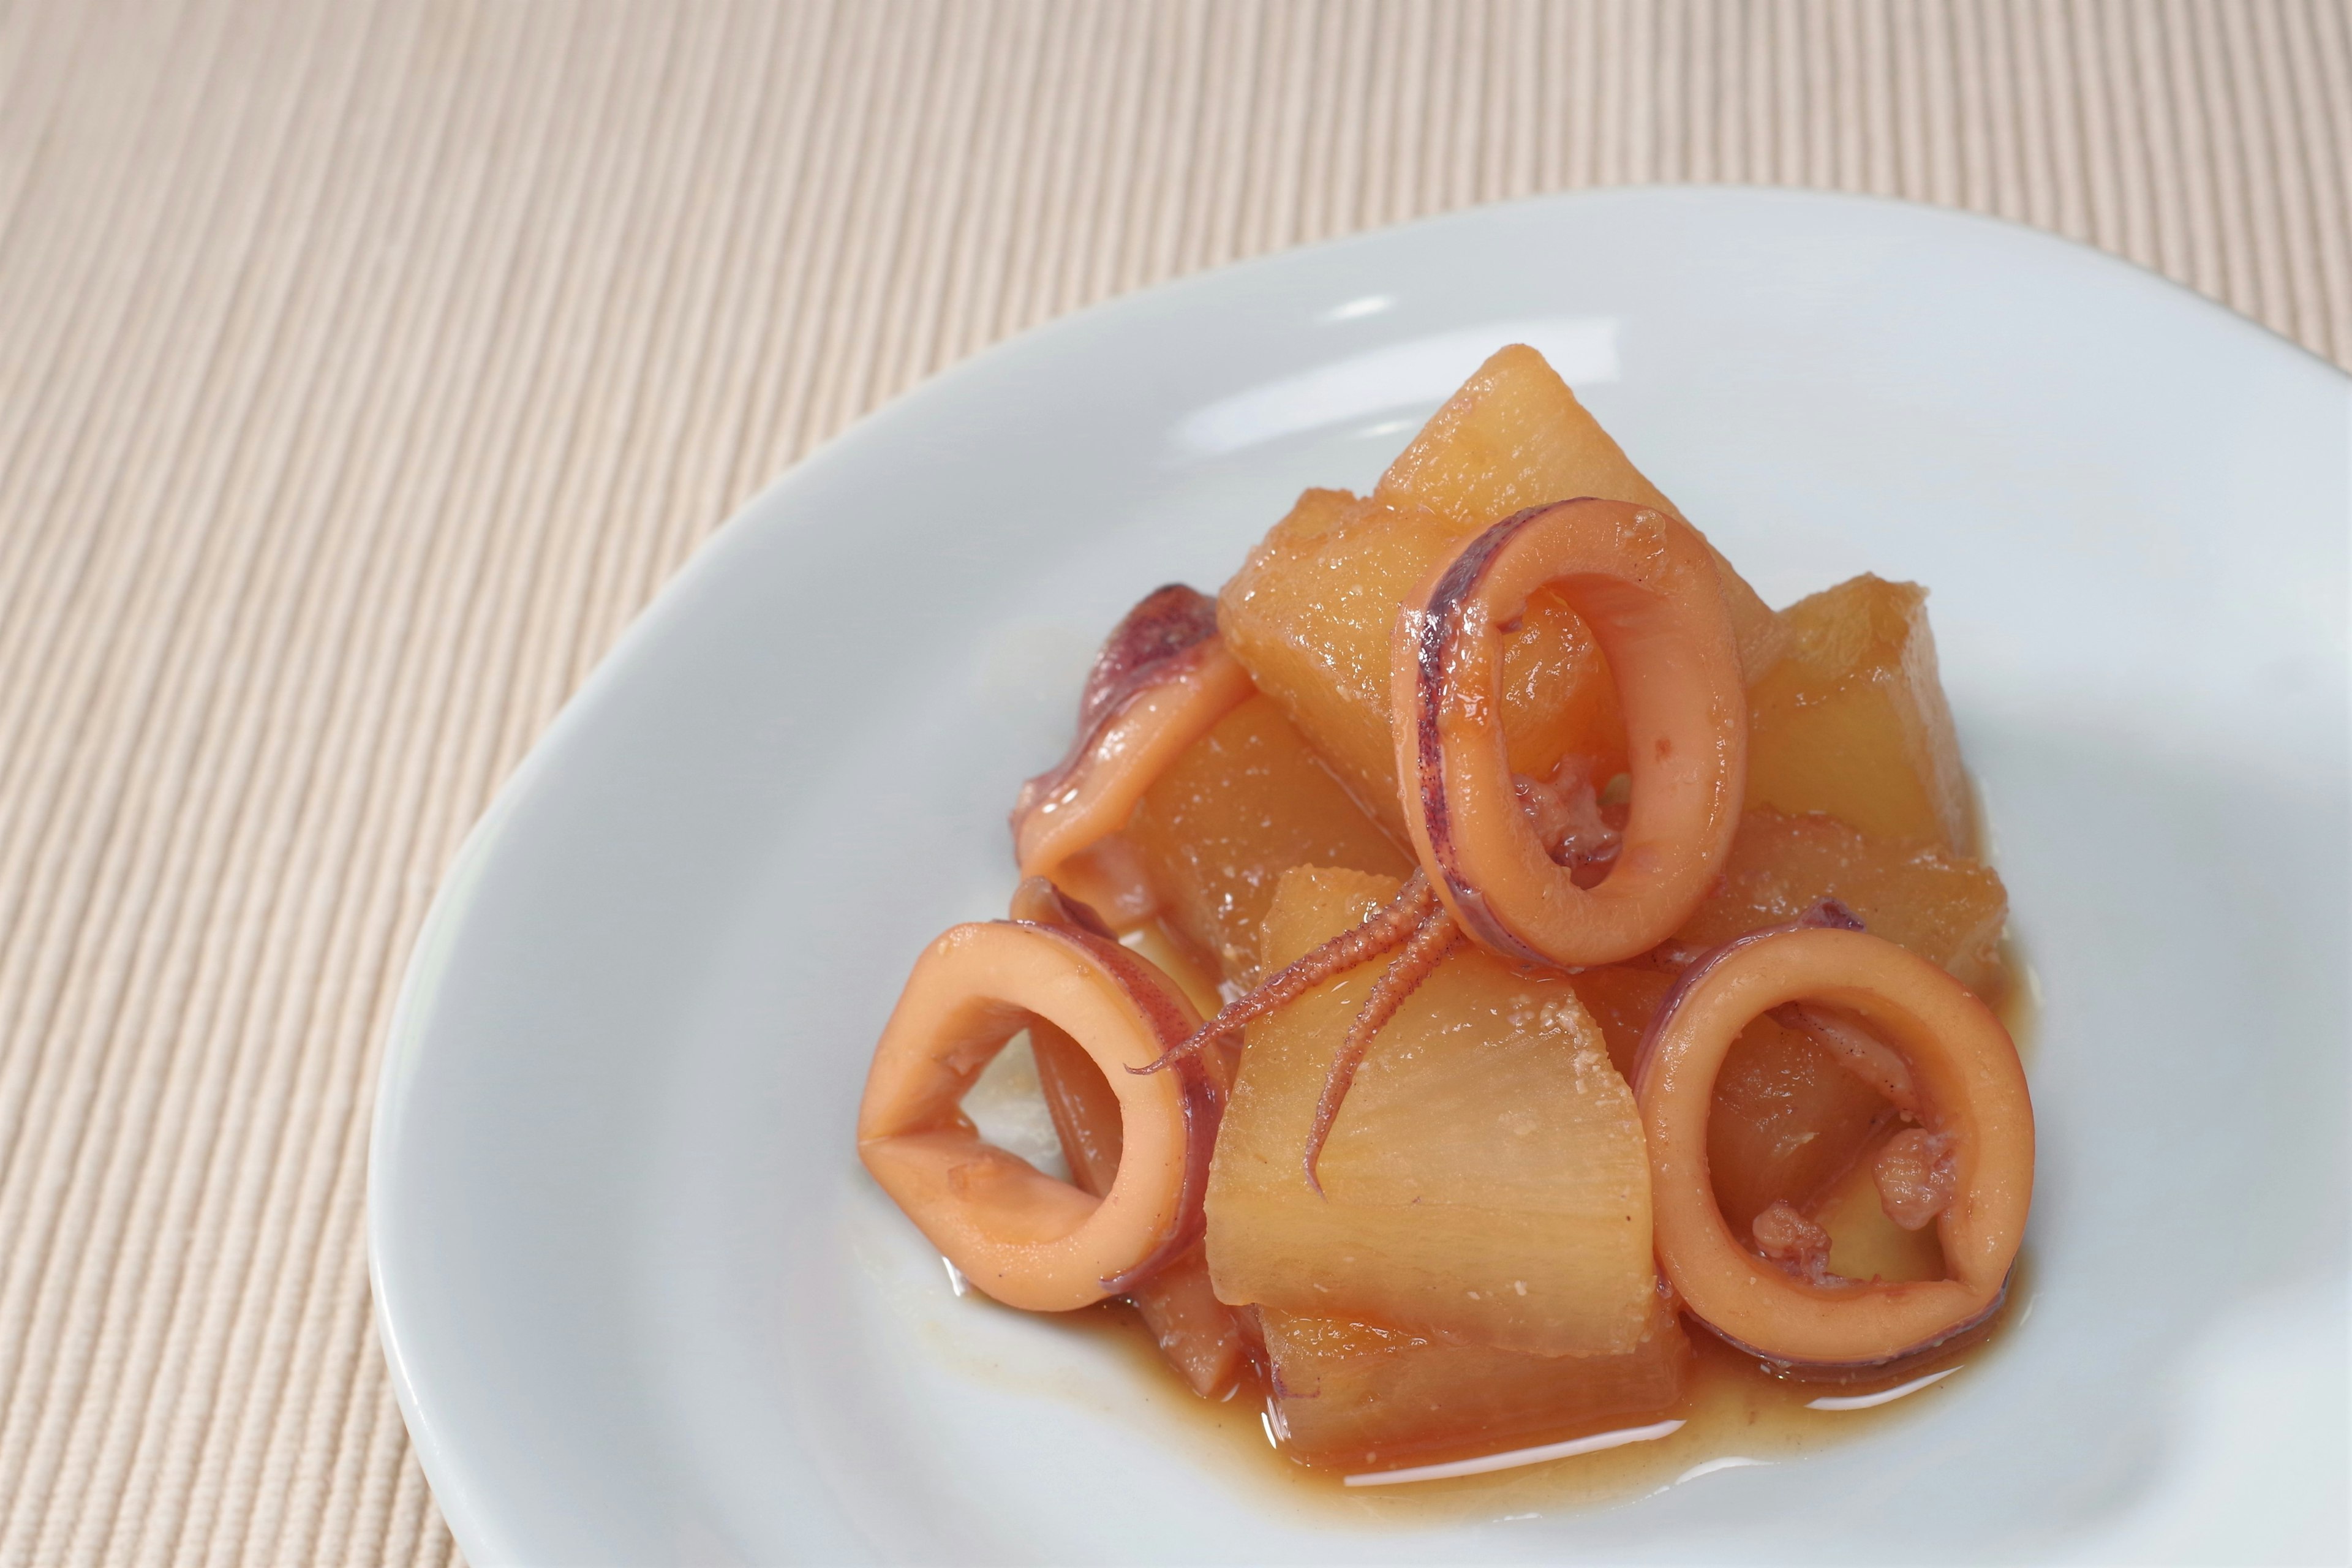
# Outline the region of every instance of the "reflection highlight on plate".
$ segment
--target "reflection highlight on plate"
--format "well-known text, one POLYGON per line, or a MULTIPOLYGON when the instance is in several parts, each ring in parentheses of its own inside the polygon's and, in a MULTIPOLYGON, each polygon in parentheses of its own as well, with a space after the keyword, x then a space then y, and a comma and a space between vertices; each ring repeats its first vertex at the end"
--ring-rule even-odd
POLYGON ((1867 1394, 1846 1396, 1827 1396, 1809 1401, 1806 1408, 1826 1412, 1843 1412, 1867 1409, 1885 1405, 1920 1391, 1962 1370, 1957 1365, 1930 1373, 1892 1388, 1867 1394))
POLYGON ((1349 1487, 1369 1487, 1461 1478, 1577 1456, 1669 1436, 1686 1424, 1678 1417, 1643 1426, 1601 1433, 1581 1438, 1453 1462, 1346 1476, 1343 1483, 1349 1487))
POLYGON ((1758 1467, 1769 1467, 1773 1461, 1738 1456, 1726 1456, 1691 1467, 1675 1479, 1672 1484, 1679 1486, 1708 1475, 1733 1468, 1758 1467))
POLYGON ((1229 396, 1191 414, 1175 426, 1171 440, 1179 457, 1194 458, 1229 454, 1276 439, 1399 408, 1435 406, 1502 343, 1523 342, 1538 350, 1570 384, 1580 386, 1615 382, 1620 376, 1616 316, 1524 318, 1422 337, 1343 359, 1229 396))

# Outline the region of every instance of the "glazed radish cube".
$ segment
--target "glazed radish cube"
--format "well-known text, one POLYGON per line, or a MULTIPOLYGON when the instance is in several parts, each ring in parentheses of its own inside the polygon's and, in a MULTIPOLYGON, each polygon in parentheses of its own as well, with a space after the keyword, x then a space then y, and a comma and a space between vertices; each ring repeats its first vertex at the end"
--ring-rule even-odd
MULTIPOLYGON (((1196 1246, 1135 1286, 1128 1294, 1165 1360, 1196 1394, 1208 1398, 1223 1393, 1240 1376, 1245 1363, 1244 1342, 1234 1313, 1214 1297, 1202 1249, 1196 1246)), ((1076 1187, 1097 1195, 1108 1191, 1117 1172, 1122 1141, 1118 1103, 1098 1067, 1066 1033, 1039 1018, 1030 1026, 1030 1042, 1041 1089, 1076 1187)))
MULTIPOLYGON (((1400 606, 1428 572, 1471 531, 1429 510, 1310 490, 1258 547, 1219 596, 1219 625, 1228 647, 1357 799, 1392 836, 1403 837, 1391 731, 1391 637, 1400 606)), ((1623 739, 1614 687, 1589 628, 1556 595, 1540 595, 1505 647, 1505 726, 1514 770, 1542 778, 1570 751, 1596 758, 1603 779, 1622 768, 1623 739)))
POLYGON ((1992 868, 1931 843, 1874 837, 1826 815, 1789 815, 1769 808, 1750 811, 1743 817, 1719 885, 1673 939, 1674 949, 1685 956, 1755 930, 1789 921, 1829 898, 1843 903, 1863 920, 1866 928, 1933 962, 1989 999, 1997 1000, 2005 984, 1999 947, 2007 921, 2007 892, 1992 868))
POLYGON ((1755 1216, 1776 1201, 1786 1201, 1801 1211, 1809 1210, 1831 1184, 1847 1173, 1895 1114, 1886 1099, 1841 1065, 1833 1054, 1801 1032, 1762 1016, 1748 1026, 1728 1053, 1717 1079, 1706 1141, 1709 1172, 1718 1203, 1735 1235, 1745 1238, 1755 1216))
MULTIPOLYGON (((1219 626, 1229 648, 1368 809, 1392 833, 1402 834, 1390 725, 1390 642, 1400 605, 1437 562, 1496 521, 1529 506, 1591 496, 1674 510, 1535 350, 1517 344, 1496 353, 1429 421, 1365 500, 1335 490, 1307 490, 1220 595, 1219 626)), ((1586 760, 1592 779, 1604 782, 1624 769, 1622 723, 1613 682, 1591 632, 1555 590, 1539 591, 1505 647, 1503 727, 1513 771, 1540 780, 1570 755, 1586 760)), ((1775 663, 1785 634, 1780 621, 1717 553, 1725 605, 1749 679, 1775 663)))
MULTIPOLYGON (((1538 351, 1515 343, 1494 353, 1430 420, 1379 481, 1373 498, 1397 507, 1423 507, 1465 531, 1479 531, 1526 508, 1584 497, 1626 501, 1683 515, 1636 468, 1538 351)), ((1744 669, 1752 678, 1776 659, 1783 636, 1771 611, 1718 552, 1716 559, 1744 669)))
POLYGON ((1241 705, 1177 758, 1139 801, 1126 830, 1159 897, 1162 918, 1216 963, 1225 978, 1246 984, 1257 977, 1261 926, 1281 873, 1299 865, 1332 866, 1404 877, 1412 868, 1410 858, 1360 809, 1270 700, 1260 695, 1241 705))
POLYGON ((1380 479, 1373 495, 1393 504, 1426 507, 1463 529, 1475 530, 1530 506, 1589 495, 1675 511, 1668 499, 1640 472, 1538 352, 1524 344, 1510 344, 1494 353, 1431 418, 1380 479))
MULTIPOLYGON (((1633 1350, 1646 1330, 1653 1297, 1648 1159, 1630 1089, 1610 1064, 1601 1035, 1566 981, 1527 974, 1467 946, 1444 962, 1374 1040, 1320 1158, 1321 1196, 1307 1185, 1302 1160, 1329 1064, 1381 968, 1375 963, 1334 977, 1280 1012, 1252 1025, 1220 1132, 1207 1196, 1209 1264, 1220 1299, 1313 1316, 1339 1316, 1510 1350, 1548 1354, 1612 1353, 1633 1350)), ((1396 879, 1339 869, 1297 868, 1282 878, 1265 925, 1264 963, 1275 970, 1358 923, 1397 894, 1396 879)))
POLYGON ((1926 611, 1926 589, 1865 574, 1801 601, 1780 614, 1789 642, 1778 665, 1751 683, 1748 804, 1793 814, 1822 812, 1877 838, 1916 841, 1965 855, 1975 849, 1971 804, 1926 611))
POLYGON ((1563 1440, 1639 1421, 1669 1408, 1682 1394, 1692 1353, 1675 1313, 1654 1306, 1642 1339, 1623 1352, 1581 1356, 1531 1355, 1338 1318, 1309 1317, 1269 1310, 1261 1314, 1274 1390, 1270 1409, 1283 1452, 1307 1464, 1353 1469, 1389 1468, 1563 1440))
POLYGON ((1569 982, 1601 1031, 1613 1067, 1630 1083, 1633 1079, 1641 1039, 1675 979, 1671 971, 1638 964, 1601 966, 1587 969, 1569 977, 1569 982))
POLYGON ((1948 1276, 1937 1230, 1932 1224, 1916 1230, 1906 1229, 1887 1215, 1873 1168, 1874 1158, 1894 1134, 1890 1132, 1864 1150, 1848 1170, 1813 1206, 1811 1217, 1830 1235, 1829 1270, 1851 1279, 1908 1281, 1943 1279, 1948 1276))

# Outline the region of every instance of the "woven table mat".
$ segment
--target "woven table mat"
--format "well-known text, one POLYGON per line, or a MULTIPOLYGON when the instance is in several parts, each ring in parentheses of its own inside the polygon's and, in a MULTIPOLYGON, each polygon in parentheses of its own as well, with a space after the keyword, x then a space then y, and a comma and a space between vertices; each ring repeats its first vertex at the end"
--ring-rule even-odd
POLYGON ((7 0, 0 5, 0 1562, 448 1563, 457 1553, 408 1448, 370 1324, 362 1200, 373 1073, 403 960, 458 839, 566 696, 697 542, 760 484, 863 412, 973 350, 1087 302, 1235 258, 1478 202, 1588 184, 1697 179, 1826 185, 1965 206, 2055 229, 2159 269, 2341 363, 2352 363, 2352 12, 2342 0, 1714 4, 1025 3, 595 5, 285 0, 7 0))

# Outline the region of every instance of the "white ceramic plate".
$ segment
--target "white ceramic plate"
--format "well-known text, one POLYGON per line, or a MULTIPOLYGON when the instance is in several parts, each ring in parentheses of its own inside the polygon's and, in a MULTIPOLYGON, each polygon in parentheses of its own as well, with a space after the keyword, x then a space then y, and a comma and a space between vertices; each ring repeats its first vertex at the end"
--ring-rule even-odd
POLYGON ((2347 1040, 2347 541, 2352 512, 2352 382, 2242 320, 2130 267, 2024 229, 1918 207, 1781 192, 1690 189, 1592 194, 1492 208, 1241 266, 1112 303, 980 356, 879 413, 762 493, 683 572, 570 706, 471 837, 426 924, 391 1037, 372 1153, 371 1239, 379 1322, 404 1414, 446 1516, 475 1563, 2323 1558, 2344 1551, 2347 1040), (936 1258, 859 1173, 849 1131, 868 1051, 913 955, 949 922, 998 913, 1013 881, 1003 815, 1020 778, 1057 756, 1091 646, 1132 599, 1166 580, 1215 585, 1304 484, 1367 485, 1421 418, 1492 348, 1515 338, 1544 347, 1639 461, 1777 604, 1864 569, 1928 583, 1945 673, 2044 1000, 2032 1074, 2042 1152, 2030 1300, 2005 1347, 1920 1415, 1812 1460, 1720 1470, 1617 1508, 1437 1525, 1306 1508, 1174 1417, 1166 1387, 1105 1344, 951 1295, 936 1258))

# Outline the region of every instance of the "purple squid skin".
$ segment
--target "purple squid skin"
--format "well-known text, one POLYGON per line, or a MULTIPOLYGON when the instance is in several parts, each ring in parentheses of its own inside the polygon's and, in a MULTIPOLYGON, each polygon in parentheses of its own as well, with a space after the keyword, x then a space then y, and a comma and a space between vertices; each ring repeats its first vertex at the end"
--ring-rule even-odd
POLYGON ((1447 655, 1461 628, 1463 603, 1476 592, 1494 556, 1533 520, 1564 502, 1528 508, 1497 522, 1463 549, 1433 587, 1427 606, 1410 621, 1407 633, 1414 663, 1417 721, 1413 738, 1414 776, 1400 787, 1418 789, 1433 860, 1465 931, 1487 950, 1512 961, 1555 971, 1558 966, 1517 936, 1489 910, 1483 894, 1456 875, 1449 805, 1444 790, 1439 715, 1443 705, 1447 655))
MULTIPOLYGON (((1157 1245, 1128 1270, 1100 1281, 1108 1295, 1123 1294, 1190 1248, 1205 1232, 1205 1188, 1223 1106, 1223 1091, 1203 1063, 1194 1058, 1171 1064, 1185 1124, 1184 1176, 1174 1215, 1157 1245)), ((1066 900, 1077 923, 1066 925, 1022 921, 1013 922, 1049 931, 1087 951, 1121 980, 1139 1006, 1150 1015, 1160 1039, 1181 1038, 1190 1031, 1183 1016, 1170 1005, 1159 984, 1144 975, 1145 963, 1112 938, 1086 928, 1085 921, 1094 912, 1082 903, 1066 900)))
POLYGON ((1729 954, 1759 942, 1802 930, 1828 928, 1862 931, 1867 928, 1859 916, 1837 900, 1825 900, 1795 920, 1742 933, 1702 953, 1682 971, 1666 993, 1643 1034, 1634 1054, 1632 1080, 1638 1089, 1659 1042, 1689 993, 1729 954))
POLYGON ((1074 741, 1059 763, 1024 783, 1009 819, 1017 837, 1021 821, 1037 803, 1062 788, 1106 729, 1138 695, 1176 671, 1177 664, 1216 637, 1215 599, 1182 584, 1171 584, 1145 596, 1118 624, 1098 652, 1081 693, 1074 741))
POLYGON ((1843 1384, 1879 1380, 1899 1373, 1906 1365, 1921 1362, 1986 1326, 2002 1311, 2014 1277, 2013 1268, 1991 1300, 1978 1314, 1925 1341, 1877 1358, 1847 1362, 1795 1361, 1773 1355, 1743 1342, 1685 1310, 1685 1315, 1725 1344, 1754 1359, 1771 1375, 1791 1382, 1843 1384))

